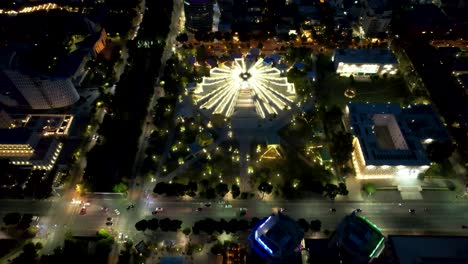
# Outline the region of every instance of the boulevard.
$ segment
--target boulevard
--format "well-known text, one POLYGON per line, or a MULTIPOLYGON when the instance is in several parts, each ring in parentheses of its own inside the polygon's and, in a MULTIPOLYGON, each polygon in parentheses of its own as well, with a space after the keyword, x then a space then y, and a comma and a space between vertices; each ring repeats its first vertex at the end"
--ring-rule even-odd
POLYGON ((116 234, 121 233, 136 241, 143 238, 142 233, 135 230, 134 224, 141 219, 149 219, 153 217, 151 213, 157 207, 163 207, 163 211, 154 216, 160 219, 165 218, 178 219, 182 221, 184 227, 191 227, 194 222, 207 218, 228 220, 234 218, 240 219, 244 218, 248 220, 254 217, 262 218, 276 212, 281 208, 285 209, 284 213, 296 219, 304 218, 308 221, 318 219, 322 222, 322 230, 334 230, 341 219, 358 208, 362 210, 361 214, 375 224, 385 235, 398 233, 415 234, 456 234, 460 235, 466 232, 461 226, 468 223, 468 204, 463 201, 458 202, 440 201, 442 202, 426 201, 374 202, 309 200, 287 201, 238 200, 226 201, 222 205, 216 201, 210 202, 210 207, 205 206, 209 202, 205 200, 185 200, 177 198, 149 198, 143 197, 140 203, 133 209, 125 209, 131 204, 135 202, 124 199, 98 199, 90 200, 90 204, 85 215, 80 214, 81 205, 60 199, 39 201, 21 200, 6 200, 0 206, 0 212, 4 213, 12 212, 29 213, 40 217, 39 224, 41 232, 38 237, 46 240, 44 252, 51 252, 63 242, 64 235, 69 231, 73 235, 94 235, 98 229, 104 228, 116 234), (247 213, 245 217, 240 216, 239 208, 247 208, 247 213), (112 218, 113 226, 106 226, 108 216, 112 218), (409 213, 409 209, 416 209, 414 214, 409 213), (330 212, 330 208, 335 208, 337 212, 330 212), (232 208, 225 208, 227 204, 232 205, 232 208), (115 209, 119 210, 120 216, 115 213, 115 209), (102 207, 107 207, 108 211, 102 210, 102 207), (51 207, 56 209, 51 212, 51 207), (202 208, 201 212, 196 210, 202 208))

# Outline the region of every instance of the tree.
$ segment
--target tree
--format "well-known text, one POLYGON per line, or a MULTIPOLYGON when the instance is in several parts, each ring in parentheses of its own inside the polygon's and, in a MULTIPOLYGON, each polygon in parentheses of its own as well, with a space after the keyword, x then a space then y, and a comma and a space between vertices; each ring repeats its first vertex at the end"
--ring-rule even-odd
POLYGON ((180 33, 176 38, 177 41, 180 42, 186 42, 188 41, 188 37, 187 33, 183 32, 184 33, 180 33))
POLYGON ((256 217, 252 217, 251 221, 250 222, 250 226, 251 228, 255 227, 255 226, 260 220, 260 219, 256 217))
POLYGON ((214 188, 208 188, 206 191, 206 198, 209 199, 215 199, 216 197, 216 192, 214 188))
POLYGON ((260 183, 258 187, 258 190, 264 194, 267 193, 265 194, 270 194, 272 192, 273 188, 273 186, 267 182, 265 181, 264 181, 260 183))
POLYGON ((204 147, 213 143, 213 136, 208 132, 200 132, 196 137, 196 141, 200 146, 204 147))
POLYGON ((362 187, 363 191, 367 193, 369 196, 376 192, 377 189, 376 188, 375 184, 368 182, 370 183, 365 183, 362 187))
POLYGON ((317 119, 318 115, 318 112, 314 109, 308 111, 307 112, 303 112, 300 117, 308 124, 309 124, 313 121, 317 119))
POLYGON ((310 229, 315 232, 319 232, 321 229, 321 221, 317 219, 316 220, 312 220, 310 223, 310 229))
POLYGON ((229 192, 228 185, 224 183, 218 183, 215 188, 217 194, 221 197, 223 197, 229 192))
POLYGON ((229 32, 225 32, 223 35, 224 40, 227 41, 231 41, 232 39, 232 34, 229 32))
POLYGON ((263 45, 264 46, 262 42, 260 40, 257 45, 258 50, 259 49, 263 49, 263 45))
POLYGON ((143 232, 147 229, 148 225, 148 222, 147 221, 143 219, 143 220, 140 221, 135 224, 135 228, 139 231, 143 231, 143 232))
POLYGON ((198 190, 198 186, 197 182, 193 181, 190 181, 187 185, 187 190, 188 192, 192 192, 196 193, 198 190))
POLYGON ((310 227, 308 222, 303 218, 301 218, 297 220, 298 225, 305 231, 303 232, 307 232, 308 231, 310 227))
POLYGON ((96 235, 100 238, 105 239, 110 237, 111 235, 108 231, 102 228, 100 229, 96 232, 96 235))
POLYGON ((25 263, 32 264, 37 263, 37 258, 38 256, 35 244, 31 242, 29 242, 23 246, 23 252, 10 263, 18 264, 22 264, 25 263))
POLYGON ((323 119, 328 123, 339 123, 341 120, 343 114, 341 110, 338 106, 333 106, 330 110, 325 112, 324 114, 324 118, 323 119))
POLYGON ((428 158, 432 161, 437 163, 441 163, 448 159, 451 156, 455 149, 455 146, 450 141, 438 142, 440 141, 435 141, 427 146, 426 152, 428 153, 428 158))
POLYGON ((217 32, 214 32, 214 38, 219 41, 221 41, 223 38, 223 33, 219 31, 215 31, 217 32))
POLYGON ((339 192, 339 190, 338 186, 329 183, 325 185, 324 190, 324 196, 329 198, 333 200, 335 199, 339 192))
POLYGON ((159 223, 161 230, 166 232, 169 231, 176 231, 181 228, 182 221, 178 220, 172 220, 168 218, 165 218, 161 220, 160 219, 159 223))
POLYGON ((128 186, 124 183, 122 182, 120 183, 119 183, 113 186, 113 192, 118 193, 124 193, 128 190, 128 186))
POLYGON ((18 224, 21 218, 21 217, 20 213, 19 213, 13 212, 15 213, 10 213, 6 214, 3 218, 3 222, 7 225, 13 225, 18 224))
POLYGON ((349 194, 349 190, 348 192, 347 187, 345 183, 341 182, 340 184, 339 182, 338 189, 338 194, 345 196, 349 194))
POLYGON ((351 75, 349 76, 350 82, 350 84, 353 85, 355 84, 355 79, 353 75, 351 75))
POLYGON ((159 222, 157 218, 153 218, 147 221, 147 225, 148 229, 153 230, 151 231, 156 231, 159 227, 159 222))
POLYGON ((210 119, 211 124, 215 127, 217 128, 221 128, 225 126, 226 126, 227 122, 226 120, 227 120, 226 116, 225 116, 221 114, 213 114, 210 119))
POLYGON ((332 142, 333 142, 330 148, 330 153, 332 157, 336 163, 342 166, 343 165, 351 158, 351 155, 353 150, 353 146, 352 142, 353 138, 352 134, 345 132, 341 131, 335 134, 334 134, 332 138, 332 142))
POLYGON ((234 184, 231 187, 231 194, 234 199, 238 197, 240 194, 240 189, 238 185, 234 184))
POLYGON ((213 245, 211 249, 211 253, 215 255, 222 255, 225 251, 224 246, 219 242, 214 245, 213 245))
POLYGON ((189 227, 185 227, 187 228, 184 228, 182 232, 187 236, 191 233, 191 229, 189 227))

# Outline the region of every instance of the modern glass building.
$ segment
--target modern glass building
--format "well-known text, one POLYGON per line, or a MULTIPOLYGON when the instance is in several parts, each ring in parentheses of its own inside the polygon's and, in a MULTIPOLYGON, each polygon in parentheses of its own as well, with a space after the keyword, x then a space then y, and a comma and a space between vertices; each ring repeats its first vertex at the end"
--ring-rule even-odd
POLYGON ((272 215, 267 218, 263 219, 258 222, 256 227, 253 228, 249 239, 254 250, 264 261, 264 263, 286 263, 296 258, 300 253, 301 242, 304 236, 304 233, 301 227, 294 220, 287 216, 280 213, 276 215, 272 215))
POLYGON ((198 32, 207 32, 211 31, 213 22, 213 16, 214 12, 213 7, 213 0, 184 0, 184 7, 185 17, 186 21, 185 26, 188 31, 193 33, 198 32))

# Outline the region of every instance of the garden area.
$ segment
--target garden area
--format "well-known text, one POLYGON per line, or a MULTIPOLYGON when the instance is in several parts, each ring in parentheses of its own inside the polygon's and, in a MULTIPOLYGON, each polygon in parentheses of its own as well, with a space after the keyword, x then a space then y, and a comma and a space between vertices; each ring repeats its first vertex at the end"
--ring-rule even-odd
POLYGON ((323 166, 318 163, 307 162, 299 156, 297 152, 288 149, 278 148, 281 156, 274 159, 266 158, 261 158, 267 149, 266 145, 258 144, 255 153, 251 156, 252 162, 249 171, 251 174, 251 183, 262 195, 271 194, 275 197, 288 199, 301 198, 306 195, 318 194, 321 195, 324 193, 326 185, 334 180, 332 173, 323 166))
POLYGON ((343 77, 333 74, 329 74, 319 81, 318 97, 321 103, 329 106, 336 105, 342 108, 349 102, 386 102, 409 103, 410 94, 403 78, 398 75, 394 77, 377 77, 370 80, 362 81, 357 81, 349 77, 343 77), (345 89, 354 89, 356 95, 352 98, 345 96, 345 89))

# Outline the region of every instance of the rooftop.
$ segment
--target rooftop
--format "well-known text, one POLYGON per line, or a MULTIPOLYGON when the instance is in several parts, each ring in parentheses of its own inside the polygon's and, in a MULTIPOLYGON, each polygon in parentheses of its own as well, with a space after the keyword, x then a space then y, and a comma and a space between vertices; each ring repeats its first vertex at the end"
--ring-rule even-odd
POLYGON ((283 258, 292 255, 300 244, 302 239, 303 239, 304 233, 301 227, 291 218, 280 213, 277 215, 272 215, 265 219, 260 221, 259 225, 251 235, 250 239, 256 251, 264 252, 270 257, 277 258, 283 258))
POLYGON ((14 129, 0 129, 0 144, 27 144, 31 137, 34 132, 32 130, 24 128, 18 128, 14 129))
POLYGON ((416 262, 422 264, 445 263, 458 264, 468 263, 468 237, 456 236, 404 236, 390 235, 388 239, 395 255, 398 260, 398 263, 403 264, 411 264, 416 262))
POLYGON ((352 63, 369 63, 390 64, 396 64, 398 63, 396 59, 391 50, 387 49, 336 49, 334 55, 333 59, 335 62, 352 63))
POLYGON ((336 234, 339 245, 345 247, 350 252, 357 255, 370 258, 378 256, 383 248, 381 248, 384 241, 384 237, 380 230, 372 223, 362 216, 359 216, 354 213, 345 217, 339 225, 337 229, 336 234))
POLYGON ((352 132, 357 138, 365 160, 367 165, 397 165, 416 166, 429 165, 429 160, 422 144, 428 141, 445 141, 450 139, 445 127, 437 114, 435 113, 430 105, 412 105, 407 108, 401 108, 399 104, 393 103, 349 103, 347 108, 349 112, 349 122, 352 132))

